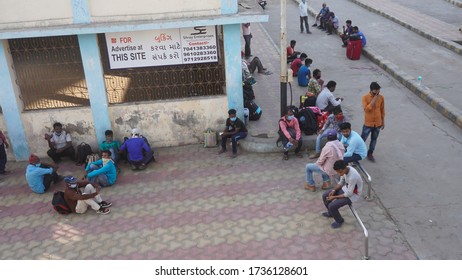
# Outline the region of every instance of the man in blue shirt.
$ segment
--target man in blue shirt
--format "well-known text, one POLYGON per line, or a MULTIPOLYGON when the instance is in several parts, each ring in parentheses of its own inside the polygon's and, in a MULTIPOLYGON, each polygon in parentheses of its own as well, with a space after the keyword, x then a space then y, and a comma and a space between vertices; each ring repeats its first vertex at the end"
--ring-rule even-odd
POLYGON ((301 66, 297 74, 299 86, 306 87, 308 86, 308 80, 311 79, 310 64, 311 66, 312 60, 313 59, 307 58, 306 58, 304 63, 305 64, 301 66))
POLYGON ((58 168, 58 166, 50 164, 41 163, 39 157, 32 153, 29 158, 29 164, 26 169, 26 179, 29 186, 33 192, 41 194, 46 192, 49 188, 52 182, 56 183, 62 180, 62 176, 59 176, 56 171, 58 168))
POLYGON ((354 38, 361 39, 362 43, 362 47, 366 47, 365 46, 367 42, 366 38, 363 32, 359 31, 359 27, 354 25, 352 34, 350 35, 350 39, 351 41, 353 37, 354 38))
POLYGON ((100 184, 99 185, 102 187, 110 186, 114 184, 116 180, 117 176, 117 171, 114 163, 111 157, 111 152, 108 150, 101 151, 102 159, 89 163, 86 167, 87 174, 86 176, 89 182, 100 184))
POLYGON ((152 150, 148 144, 146 139, 142 136, 138 128, 134 128, 132 131, 132 136, 123 143, 119 151, 127 151, 128 155, 127 157, 132 169, 132 170, 141 169, 145 169, 147 164, 154 159, 152 150))
POLYGON ((349 122, 345 122, 341 124, 340 123, 339 127, 341 131, 342 135, 341 143, 345 146, 346 150, 343 161, 346 163, 358 161, 366 158, 367 154, 367 147, 364 141, 359 134, 351 130, 351 125, 349 122))

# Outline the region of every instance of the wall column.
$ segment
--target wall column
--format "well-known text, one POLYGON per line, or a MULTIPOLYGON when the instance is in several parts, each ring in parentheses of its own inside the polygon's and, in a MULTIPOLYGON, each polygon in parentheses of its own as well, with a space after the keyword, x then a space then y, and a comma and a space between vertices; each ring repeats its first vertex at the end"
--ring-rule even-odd
POLYGON ((101 62, 101 58, 98 45, 97 36, 96 34, 86 34, 84 35, 78 35, 79 44, 86 81, 88 89, 91 109, 98 143, 100 143, 105 140, 104 130, 111 129, 111 123, 108 108, 108 102, 105 85, 103 68, 101 62))
POLYGON ((18 97, 20 91, 16 83, 16 75, 12 67, 13 64, 7 40, 1 40, 0 45, 0 103, 3 113, 4 119, 8 133, 10 147, 12 147, 14 155, 17 161, 28 160, 30 152, 26 135, 21 118, 22 105, 18 97))
POLYGON ((237 109, 237 115, 240 119, 244 120, 244 114, 242 81, 241 60, 241 49, 240 38, 241 34, 240 29, 241 24, 233 24, 223 26, 224 38, 225 69, 226 77, 226 90, 228 98, 228 109, 237 109))

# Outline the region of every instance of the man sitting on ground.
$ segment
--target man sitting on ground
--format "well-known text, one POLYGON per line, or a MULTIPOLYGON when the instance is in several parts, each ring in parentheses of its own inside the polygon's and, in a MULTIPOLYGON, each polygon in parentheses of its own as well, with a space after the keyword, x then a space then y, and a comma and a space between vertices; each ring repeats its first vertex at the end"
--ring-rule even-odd
POLYGON ((72 211, 79 214, 82 214, 86 212, 89 206, 99 214, 109 214, 110 210, 109 207, 113 205, 111 202, 107 202, 102 199, 100 193, 101 189, 102 188, 98 186, 87 181, 82 181, 78 182, 76 178, 72 176, 66 176, 64 179, 66 186, 64 193, 64 199, 72 211), (80 188, 84 187, 83 193, 80 188))
POLYGON ((62 180, 62 177, 57 174, 58 165, 54 164, 41 163, 40 158, 34 154, 31 154, 29 158, 29 163, 26 169, 26 179, 29 186, 33 192, 41 194, 46 192, 50 187, 52 182, 56 184, 62 180))
POLYGON ((292 40, 291 39, 290 44, 287 48, 287 63, 290 63, 300 55, 300 52, 296 51, 295 50, 296 40, 292 40))
POLYGON ((306 178, 305 189, 315 192, 316 188, 312 173, 316 172, 321 174, 323 180, 323 184, 321 188, 324 190, 330 188, 330 177, 337 175, 333 167, 334 163, 339 160, 343 159, 345 149, 338 139, 337 136, 337 131, 334 129, 330 129, 327 134, 328 141, 322 150, 321 155, 316 163, 308 163, 306 166, 306 178))
POLYGON ((94 162, 89 163, 86 167, 86 171, 87 173, 86 177, 90 182, 98 184, 103 187, 111 186, 115 183, 117 176, 117 171, 114 163, 111 157, 111 152, 108 150, 104 150, 101 152, 102 158, 94 162))
POLYGON ((309 58, 306 58, 304 63, 305 64, 301 66, 297 74, 299 86, 306 87, 308 86, 308 80, 311 79, 310 65, 311 65, 313 61, 309 58))
POLYGON ((258 68, 258 73, 268 75, 272 73, 265 68, 264 68, 260 59, 258 58, 260 57, 254 57, 249 63, 248 61, 244 59, 244 52, 241 51, 241 57, 244 63, 246 64, 249 71, 252 75, 258 68))
POLYGON ((247 136, 247 129, 243 121, 236 117, 237 110, 231 108, 228 112, 229 116, 226 121, 226 126, 221 136, 221 149, 218 154, 226 153, 226 145, 228 138, 231 138, 232 146, 232 152, 231 158, 237 157, 237 144, 238 140, 243 139, 247 136))
POLYGON ((298 71, 303 64, 304 64, 304 60, 307 58, 307 54, 306 53, 302 53, 299 58, 294 59, 291 64, 290 67, 292 69, 294 78, 296 75, 297 77, 298 71))
POLYGON ((113 139, 113 131, 111 130, 106 130, 105 133, 106 140, 101 143, 99 147, 101 151, 103 151, 107 150, 111 152, 111 157, 115 164, 118 162, 120 153, 120 142, 113 139))
POLYGON ((72 140, 70 134, 63 130, 61 123, 57 122, 53 124, 53 131, 51 135, 46 133, 44 138, 46 139, 50 148, 47 153, 50 158, 57 164, 61 159, 61 157, 68 157, 74 160, 75 158, 75 151, 72 145, 72 140))
POLYGON ((340 107, 340 105, 343 100, 343 98, 335 98, 333 94, 336 88, 336 82, 334 81, 329 81, 326 86, 321 92, 318 96, 316 102, 316 107, 317 107, 322 111, 326 111, 330 113, 332 113, 335 107, 340 107))
POLYGON ((148 144, 146 139, 141 135, 141 131, 137 128, 132 129, 132 136, 125 141, 122 145, 120 149, 122 152, 127 150, 127 158, 131 166, 132 170, 136 170, 138 169, 142 170, 146 168, 147 164, 148 164, 154 159, 152 150, 148 144))
POLYGON ((334 163, 334 169, 341 178, 340 181, 334 189, 329 191, 324 192, 322 196, 323 202, 328 211, 322 213, 322 216, 330 218, 334 218, 335 222, 330 225, 333 229, 341 227, 344 222, 344 220, 339 211, 340 208, 346 205, 351 205, 353 201, 357 201, 361 198, 363 183, 361 176, 354 168, 349 166, 342 160, 339 160, 334 163))
POLYGON ((364 159, 367 155, 367 147, 364 141, 361 137, 357 132, 351 130, 351 125, 349 122, 345 122, 339 125, 342 135, 341 143, 342 143, 346 149, 346 151, 343 159, 346 163, 355 162, 364 159))
POLYGON ((287 106, 286 113, 279 121, 279 129, 278 133, 280 137, 284 149, 283 160, 288 160, 289 158, 288 152, 291 147, 294 146, 296 147, 295 152, 294 150, 296 156, 301 158, 303 156, 300 152, 302 145, 302 141, 301 132, 298 120, 294 115, 293 110, 287 106))
POLYGON ((308 85, 308 89, 306 89, 317 97, 323 88, 324 82, 321 78, 321 70, 317 69, 316 68, 313 72, 312 78, 309 80, 308 85))

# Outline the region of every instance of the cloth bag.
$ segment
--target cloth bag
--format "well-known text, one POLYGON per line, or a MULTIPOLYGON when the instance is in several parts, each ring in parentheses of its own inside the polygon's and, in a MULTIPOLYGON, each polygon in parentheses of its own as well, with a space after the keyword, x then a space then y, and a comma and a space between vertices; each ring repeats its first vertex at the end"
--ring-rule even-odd
POLYGON ((204 133, 204 146, 205 148, 212 147, 216 147, 217 145, 217 133, 211 129, 209 127, 204 133))

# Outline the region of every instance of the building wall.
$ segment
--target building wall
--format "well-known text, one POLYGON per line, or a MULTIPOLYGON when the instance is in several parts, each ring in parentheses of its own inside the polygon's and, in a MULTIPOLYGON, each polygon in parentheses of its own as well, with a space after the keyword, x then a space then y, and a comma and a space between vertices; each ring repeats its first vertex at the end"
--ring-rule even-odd
MULTIPOLYGON (((116 139, 122 142, 124 136, 129 136, 132 128, 140 128, 142 132, 149 140, 153 147, 175 146, 189 144, 196 144, 203 140, 203 132, 209 127, 215 130, 222 130, 227 116, 227 96, 205 97, 182 100, 155 102, 146 102, 138 104, 122 104, 109 107, 110 120, 116 139)), ((98 146, 95 128, 90 107, 70 108, 63 110, 43 110, 22 113, 22 118, 31 153, 35 153, 42 157, 47 157, 46 153, 48 149, 47 143, 44 139, 44 134, 50 132, 54 122, 61 122, 65 130, 71 133, 74 147, 83 142, 89 143, 96 152, 98 146)), ((3 125, 3 118, 1 118, 0 125, 3 125)))
POLYGON ((33 28, 69 25, 74 24, 73 12, 79 12, 74 10, 84 7, 88 8, 88 12, 92 22, 97 23, 156 20, 175 19, 221 15, 221 0, 205 0, 197 1, 171 0, 167 1, 159 0, 130 0, 129 2, 122 0, 42 0, 0 0, 0 30, 33 28), (80 7, 79 3, 87 1, 89 2, 80 7))
POLYGON ((134 0, 128 5, 126 0, 112 0, 110 5, 107 4, 107 0, 89 0, 89 8, 92 20, 94 22, 126 21, 131 20, 146 20, 175 19, 217 15, 221 15, 221 0, 207 0, 195 1, 173 0, 169 1, 157 0, 134 0))

